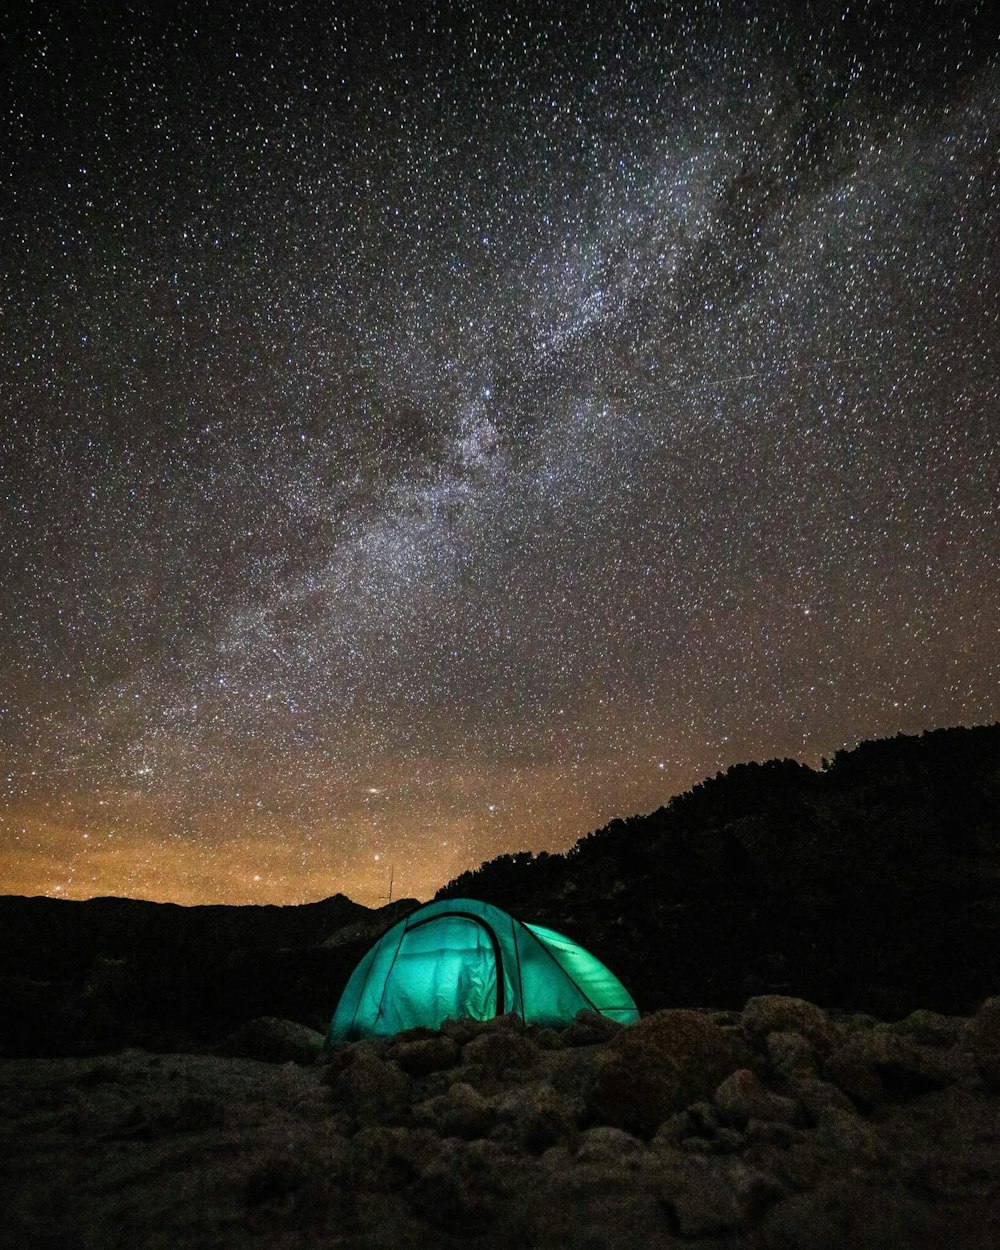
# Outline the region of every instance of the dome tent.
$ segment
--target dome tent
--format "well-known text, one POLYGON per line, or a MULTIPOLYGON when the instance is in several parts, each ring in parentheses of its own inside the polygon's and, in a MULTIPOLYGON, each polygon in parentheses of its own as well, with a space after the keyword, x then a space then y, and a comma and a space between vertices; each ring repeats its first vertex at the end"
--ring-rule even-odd
POLYGON ((622 984, 599 960, 570 939, 550 929, 516 920, 496 906, 469 899, 446 899, 422 906, 387 931, 363 957, 346 985, 328 1030, 327 1045, 373 1036, 386 1036, 416 1026, 438 1027, 446 1018, 487 1019, 510 1012, 527 1021, 550 1026, 568 1025, 580 1010, 593 1010, 625 1024, 638 1020, 636 1005, 622 984))

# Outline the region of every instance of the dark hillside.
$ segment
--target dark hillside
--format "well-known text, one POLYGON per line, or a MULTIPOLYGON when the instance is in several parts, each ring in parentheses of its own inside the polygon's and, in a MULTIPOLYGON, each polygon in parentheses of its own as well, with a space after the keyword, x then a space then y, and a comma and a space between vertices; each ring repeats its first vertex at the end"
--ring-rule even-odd
POLYGON ((373 912, 339 895, 320 902, 296 906, 182 906, 113 898, 78 901, 0 896, 0 1054, 91 1054, 128 1045, 154 1049, 197 1049, 217 1043, 242 1022, 261 1016, 284 1017, 323 1031, 349 974, 374 937, 418 904, 405 899, 373 912))
POLYGON ((367 909, 338 894, 321 902, 294 907, 236 907, 219 905, 184 907, 172 904, 106 897, 80 901, 0 896, 0 929, 5 937, 0 949, 0 974, 72 980, 86 974, 96 957, 118 957, 130 951, 168 963, 183 963, 191 959, 204 959, 206 952, 245 951, 318 943, 332 931, 367 915, 367 909))
POLYGON ((632 987, 642 1009, 696 1002, 735 1007, 754 994, 783 991, 833 1006, 892 1015, 920 1006, 963 1012, 1000 987, 1000 724, 867 742, 838 754, 819 772, 789 759, 739 765, 700 784, 649 815, 615 821, 580 841, 564 855, 505 855, 451 881, 438 896, 469 895, 563 928, 608 961, 632 987))
MULTIPOLYGON (((942 731, 863 744, 816 771, 790 760, 735 766, 647 816, 618 820, 584 838, 565 855, 504 855, 452 881, 440 895, 470 895, 567 932, 604 959, 629 986, 643 1012, 674 1005, 739 1007, 752 995, 773 992, 797 995, 825 1005, 895 1018, 918 1006, 963 1014, 1000 988, 1000 726, 942 731)), ((299 907, 187 907, 105 898, 82 902, 0 897, 0 1054, 93 1054, 123 1046, 181 1050, 213 1047, 246 1020, 278 1016, 323 1030, 354 965, 375 938, 417 903, 407 899, 373 912, 338 896, 299 907)))

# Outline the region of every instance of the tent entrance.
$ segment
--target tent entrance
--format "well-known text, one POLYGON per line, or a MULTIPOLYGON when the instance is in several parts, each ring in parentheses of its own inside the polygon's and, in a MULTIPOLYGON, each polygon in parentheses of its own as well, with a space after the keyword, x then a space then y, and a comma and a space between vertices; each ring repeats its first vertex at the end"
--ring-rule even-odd
POLYGON ((453 913, 419 922, 404 931, 385 983, 378 1012, 378 1033, 392 1033, 419 1025, 437 1027, 448 1018, 490 1019, 503 1011, 503 977, 498 975, 499 951, 494 934, 479 918, 467 914, 453 913))

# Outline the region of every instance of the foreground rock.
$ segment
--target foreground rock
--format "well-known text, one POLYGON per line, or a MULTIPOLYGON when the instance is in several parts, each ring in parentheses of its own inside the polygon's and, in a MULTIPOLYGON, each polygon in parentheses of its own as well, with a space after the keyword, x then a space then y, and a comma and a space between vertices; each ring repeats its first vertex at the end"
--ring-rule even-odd
POLYGON ((623 1031, 584 1019, 558 1037, 507 1018, 484 1025, 465 1023, 339 1047, 322 1066, 304 1064, 316 1042, 272 1020, 240 1032, 233 1050, 261 1045, 272 1061, 244 1057, 153 1055, 138 1050, 98 1059, 0 1061, 0 1179, 8 1196, 0 1237, 2 1247, 319 1247, 534 1247, 539 1250, 627 1245, 843 1250, 907 1247, 985 1250, 1000 1243, 999 1033, 995 1000, 969 1020, 919 1012, 893 1023, 829 1014, 801 1000, 770 997, 749 1002, 744 1012, 665 1011, 623 1031))
POLYGON ((313 1064, 320 1058, 324 1040, 322 1034, 298 1023, 272 1017, 261 1017, 249 1021, 237 1028, 216 1050, 223 1056, 256 1059, 273 1063, 294 1062, 302 1064, 313 1064))
POLYGON ((735 1031, 725 1031, 704 1013, 686 1010, 665 1010, 648 1017, 619 1035, 600 1057, 589 1107, 596 1118, 649 1136, 671 1114, 700 1099, 711 1096, 713 1089, 730 1073, 751 1061, 749 1047, 735 1031))

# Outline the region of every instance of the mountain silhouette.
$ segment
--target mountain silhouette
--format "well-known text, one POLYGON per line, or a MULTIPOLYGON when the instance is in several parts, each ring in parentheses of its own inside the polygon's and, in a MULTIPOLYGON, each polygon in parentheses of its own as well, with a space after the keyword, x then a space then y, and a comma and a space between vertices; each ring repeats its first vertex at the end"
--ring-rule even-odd
POLYGON ((1000 725, 939 730, 863 743, 814 769, 789 759, 735 765, 648 815, 615 821, 582 839, 565 854, 505 854, 447 883, 438 897, 469 895, 566 931, 615 968, 644 1010, 692 1003, 734 1008, 756 993, 792 993, 831 1006, 893 1017, 919 1006, 964 1012, 1000 986, 1000 725))
MULTIPOLYGON (((450 881, 436 897, 474 897, 565 933, 593 952, 625 982, 643 1013, 671 1006, 738 1008, 751 996, 774 993, 799 996, 827 1007, 895 1018, 921 1007, 962 1015, 1000 988, 1000 724, 865 742, 814 769, 789 759, 736 765, 649 814, 613 821, 560 854, 506 853, 450 881)), ((156 1050, 208 1049, 248 1020, 271 1015, 324 1030, 348 977, 372 941, 419 903, 411 898, 371 911, 339 895, 318 903, 283 907, 187 907, 104 897, 83 902, 0 896, 0 1054, 95 1054, 126 1045, 156 1050)))

